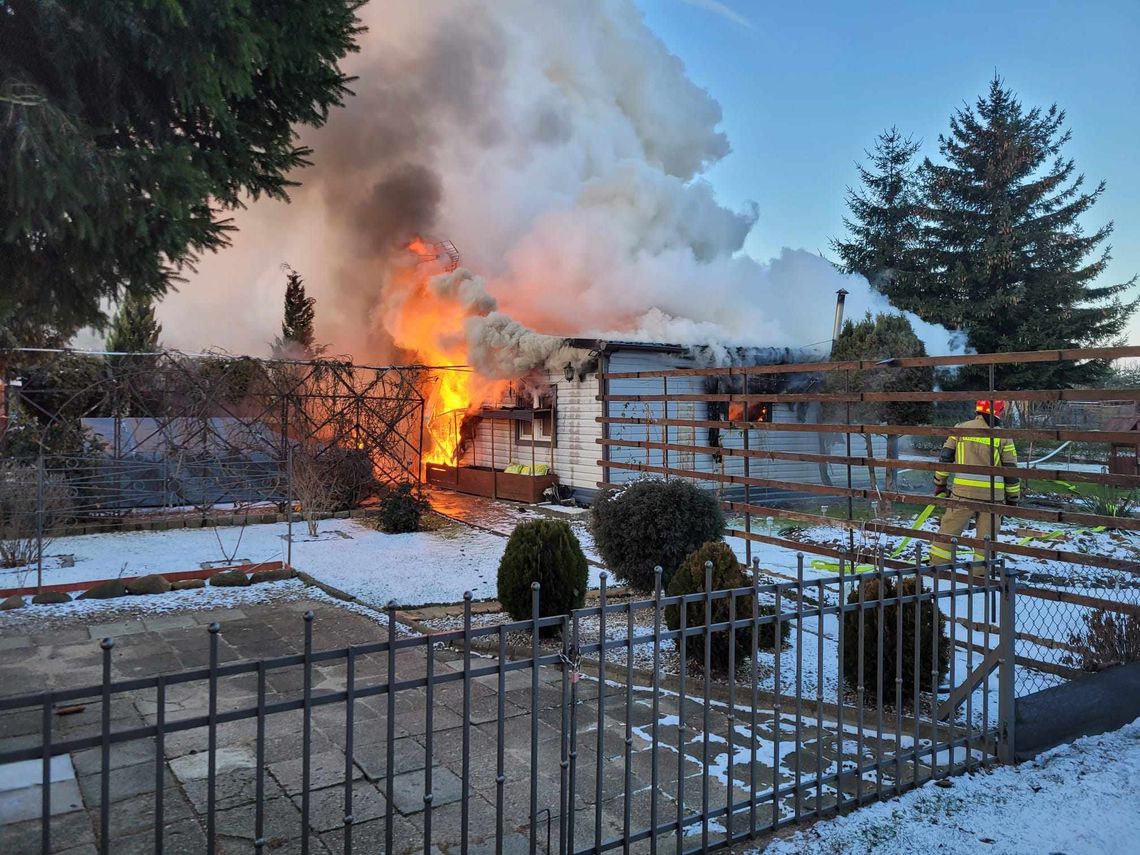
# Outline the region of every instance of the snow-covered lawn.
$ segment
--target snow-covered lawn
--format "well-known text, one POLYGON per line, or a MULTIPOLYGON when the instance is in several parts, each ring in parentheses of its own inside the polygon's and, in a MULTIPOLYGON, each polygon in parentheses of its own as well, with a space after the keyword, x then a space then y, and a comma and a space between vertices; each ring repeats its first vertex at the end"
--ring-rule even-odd
POLYGON ((105 600, 74 600, 68 603, 44 605, 1 613, 4 627, 30 626, 58 620, 83 618, 92 623, 107 623, 139 616, 151 616, 188 611, 205 611, 240 608, 253 605, 281 604, 303 600, 325 601, 366 616, 380 624, 387 625, 386 615, 357 604, 344 602, 296 579, 241 587, 208 587, 197 590, 173 591, 160 595, 124 597, 105 600))
MULTIPOLYGON (((506 544, 505 537, 456 523, 439 530, 399 535, 385 534, 357 520, 321 521, 317 538, 310 538, 304 525, 293 526, 292 563, 296 568, 371 605, 381 607, 393 598, 401 606, 458 602, 469 589, 476 599, 495 597, 498 564, 506 544)), ((198 569, 208 563, 285 561, 287 552, 287 523, 278 523, 238 527, 120 532, 58 538, 49 546, 44 577, 45 585, 198 569)), ((35 568, 0 571, 0 589, 35 585, 35 568)), ((591 567, 590 585, 598 586, 598 569, 591 567)))
POLYGON ((1045 753, 1029 763, 951 778, 943 787, 931 782, 899 798, 857 810, 847 816, 820 822, 786 840, 776 841, 762 851, 767 855, 866 853, 1027 853, 1064 853, 1068 855, 1124 855, 1140 850, 1140 812, 1136 804, 1136 787, 1140 777, 1140 720, 1113 733, 1085 738, 1045 753))

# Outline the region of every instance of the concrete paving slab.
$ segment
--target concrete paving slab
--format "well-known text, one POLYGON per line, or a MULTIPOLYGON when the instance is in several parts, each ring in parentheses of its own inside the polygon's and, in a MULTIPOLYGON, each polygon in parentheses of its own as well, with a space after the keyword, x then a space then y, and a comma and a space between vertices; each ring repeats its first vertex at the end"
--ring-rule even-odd
MULTIPOLYGON (((109 799, 113 803, 145 793, 153 792, 156 786, 154 763, 148 762, 111 770, 109 777, 109 799)), ((90 810, 101 804, 102 794, 101 773, 79 777, 79 782, 85 803, 90 810)), ((174 778, 169 770, 164 770, 164 788, 174 785, 174 778)))
MULTIPOLYGON (((50 826, 51 838, 50 852, 54 855, 61 853, 79 853, 85 846, 93 854, 95 838, 90 819, 86 811, 78 810, 53 816, 50 826)), ((20 822, 3 824, 0 834, 6 852, 17 853, 42 853, 42 825, 37 814, 36 818, 20 822)))
MULTIPOLYGON (((393 804, 400 813, 406 816, 424 811, 425 785, 424 771, 416 771, 394 776, 393 782, 393 804)), ((462 796, 462 783, 459 777, 444 766, 435 766, 432 770, 431 792, 433 809, 457 802, 462 796)))
POLYGON ((112 623, 97 624, 89 626, 88 633, 91 640, 100 640, 108 637, 113 638, 144 633, 146 629, 141 619, 131 619, 112 623))
POLYGON ((160 615, 152 617, 144 617, 143 622, 147 632, 159 632, 170 629, 186 628, 199 625, 193 615, 189 613, 180 613, 182 614, 160 615))
MULTIPOLYGON (((205 833, 201 824, 196 819, 187 819, 166 825, 163 831, 163 855, 199 855, 207 850, 205 833)), ((154 831, 148 830, 144 832, 113 839, 112 850, 116 855, 154 855, 154 831)))
MULTIPOLYGON (((41 816, 42 804, 42 787, 34 786, 0 792, 0 827, 13 823, 35 819, 41 816)), ((50 788, 51 816, 83 809, 83 801, 79 787, 74 779, 52 784, 50 788)))
MULTIPOLYGON (((324 752, 313 754, 310 759, 310 789, 318 789, 344 783, 345 753, 337 748, 324 752)), ((268 770, 290 796, 302 792, 303 775, 303 760, 299 756, 294 759, 268 764, 268 770)), ((363 774, 360 769, 353 766, 353 778, 359 778, 363 774)))
MULTIPOLYGON (((114 838, 140 833, 153 828, 156 814, 156 792, 140 794, 111 804, 109 827, 114 838)), ((163 789, 162 798, 164 824, 168 824, 195 817, 195 810, 178 786, 169 786, 163 789)), ((96 810, 91 813, 91 823, 98 835, 101 827, 101 816, 96 810)))
MULTIPOLYGON (((351 832, 351 851, 355 853, 383 853, 386 837, 386 821, 382 818, 353 824, 351 832)), ((423 851, 423 829, 412 819, 405 818, 396 812, 393 818, 393 845, 394 855, 420 855, 423 851)), ((339 855, 346 852, 344 826, 321 834, 320 838, 330 852, 339 855)), ((441 851, 433 847, 433 855, 441 851)))
POLYGON ((203 612, 198 612, 194 613, 195 619, 200 625, 208 625, 214 622, 222 623, 227 621, 242 620, 247 618, 246 612, 240 609, 234 608, 229 609, 216 609, 203 612))
MULTIPOLYGON (((318 832, 327 832, 344 826, 345 810, 345 787, 341 785, 326 788, 312 792, 310 796, 310 827, 318 832)), ((355 821, 365 822, 383 817, 386 812, 386 803, 379 789, 369 781, 356 781, 353 785, 352 815, 355 821)), ((293 796, 292 801, 299 810, 301 806, 301 796, 293 796)))
MULTIPOLYGON (((15 790, 42 784, 43 764, 41 759, 33 759, 0 765, 0 792, 15 790)), ((59 755, 51 758, 49 762, 49 783, 54 783, 76 779, 76 773, 70 755, 59 755)))
MULTIPOLYGON (((382 739, 370 740, 354 740, 354 760, 368 780, 375 782, 386 777, 388 745, 387 741, 382 739)), ((396 775, 424 769, 426 765, 425 749, 420 743, 410 737, 393 740, 393 770, 396 775)))
MULTIPOLYGON (((225 774, 237 769, 256 769, 256 757, 252 748, 245 746, 222 747, 214 754, 215 774, 225 774)), ((210 756, 208 752, 185 755, 169 761, 169 766, 181 783, 208 779, 210 756)))

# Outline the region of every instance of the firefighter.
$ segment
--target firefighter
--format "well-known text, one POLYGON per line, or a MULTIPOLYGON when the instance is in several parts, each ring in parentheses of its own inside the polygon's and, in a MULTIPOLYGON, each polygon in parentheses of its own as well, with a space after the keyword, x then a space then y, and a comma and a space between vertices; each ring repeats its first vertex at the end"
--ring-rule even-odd
MULTIPOLYGON (((934 496, 988 502, 992 500, 1014 507, 1019 503, 1021 488, 1020 479, 1015 475, 993 475, 991 492, 991 476, 959 472, 954 474, 951 486, 949 471, 935 471, 934 496)), ((984 466, 1017 468, 1017 453, 1013 441, 999 436, 958 436, 952 433, 946 441, 940 456, 940 462, 984 466)), ((945 510, 939 530, 940 537, 931 544, 930 564, 948 564, 952 560, 950 538, 962 534, 976 512, 968 508, 950 507, 945 510)), ((1000 426, 1005 407, 1004 401, 978 400, 976 404, 976 418, 957 424, 956 428, 987 428, 1000 426)), ((1000 529, 1001 515, 977 511, 976 537, 995 539, 1000 529)), ((981 550, 974 550, 974 560, 982 560, 984 556, 981 550)))

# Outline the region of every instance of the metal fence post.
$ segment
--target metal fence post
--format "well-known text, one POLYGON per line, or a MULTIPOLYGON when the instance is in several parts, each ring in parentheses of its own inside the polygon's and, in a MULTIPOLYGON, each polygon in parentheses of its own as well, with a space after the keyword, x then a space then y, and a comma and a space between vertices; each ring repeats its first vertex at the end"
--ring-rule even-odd
POLYGON ((1016 613, 1016 582, 1019 571, 1006 565, 1004 559, 999 559, 1002 572, 1001 604, 999 646, 999 687, 998 698, 1000 726, 999 731, 999 759, 1005 763, 1014 763, 1015 751, 1015 730, 1016 710, 1015 687, 1016 663, 1015 659, 1016 613))
POLYGON ((289 444, 287 450, 286 498, 287 514, 286 565, 292 568, 292 543, 293 521, 293 482, 294 478, 293 467, 293 445, 289 444))
MULTIPOLYGON (((531 583, 532 599, 531 700, 530 763, 530 791, 529 852, 533 855, 537 852, 538 778, 539 728, 539 718, 538 695, 539 691, 540 625, 540 582, 535 581, 531 583)), ((602 759, 599 755, 599 766, 602 759)))
POLYGON ((37 460, 36 503, 36 536, 37 546, 36 550, 37 560, 37 594, 43 594, 43 555, 44 547, 43 543, 44 527, 44 460, 42 450, 37 460))

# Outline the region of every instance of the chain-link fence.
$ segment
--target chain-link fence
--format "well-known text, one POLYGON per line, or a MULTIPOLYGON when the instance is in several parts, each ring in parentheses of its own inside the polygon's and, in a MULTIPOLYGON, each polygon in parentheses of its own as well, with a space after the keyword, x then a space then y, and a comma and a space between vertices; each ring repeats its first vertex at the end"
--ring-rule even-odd
POLYGON ((159 458, 150 460, 76 459, 49 462, 42 458, 30 463, 11 460, 0 462, 0 589, 23 591, 72 582, 77 557, 100 561, 107 577, 156 570, 184 571, 201 569, 203 556, 211 556, 205 564, 221 566, 284 560, 290 546, 275 532, 258 537, 244 535, 249 524, 290 523, 290 509, 298 507, 287 461, 260 455, 247 458, 159 458), (193 548, 183 541, 174 542, 158 533, 198 529, 202 543, 193 548), (179 565, 190 552, 196 562, 191 566, 179 565), (113 538, 91 539, 85 535, 114 534, 113 538))
POLYGON ((1028 694, 1120 664, 1140 660, 1140 577, 1128 572, 1090 574, 1086 568, 1071 566, 1067 575, 1025 571, 1019 582, 1016 643, 1019 695, 1028 694))

